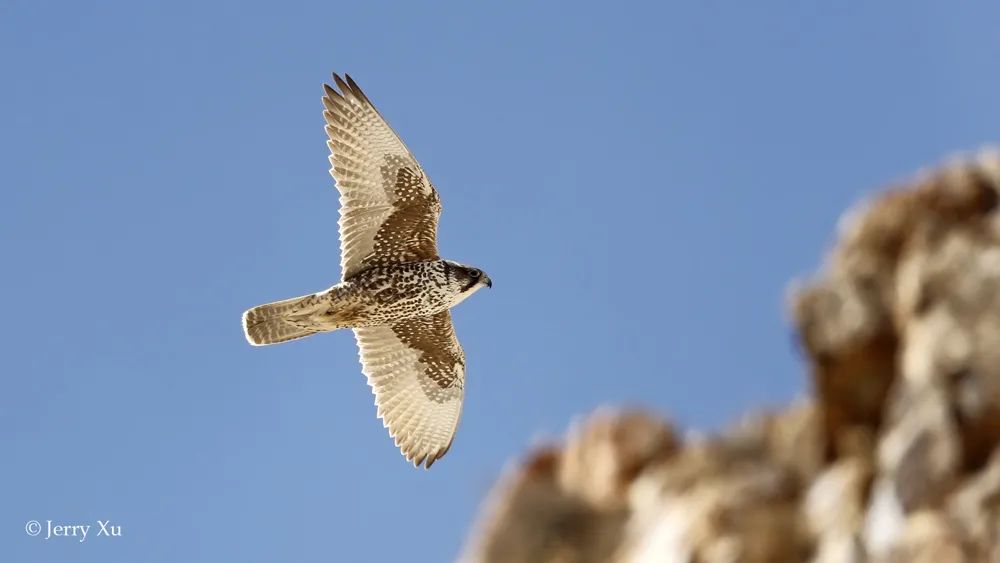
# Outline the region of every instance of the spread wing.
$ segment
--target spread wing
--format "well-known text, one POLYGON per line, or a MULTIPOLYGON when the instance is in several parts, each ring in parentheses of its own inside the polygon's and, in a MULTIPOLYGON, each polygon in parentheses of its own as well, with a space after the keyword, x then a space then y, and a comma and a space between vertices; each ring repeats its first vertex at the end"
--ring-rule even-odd
POLYGON ((403 321, 389 326, 364 327, 354 329, 359 348, 363 371, 374 393, 379 416, 405 457, 416 466, 423 464, 428 468, 450 448, 459 421, 464 393, 465 365, 464 352, 455 335, 450 313, 446 310, 435 315, 403 321))
POLYGON ((374 265, 433 259, 438 258, 436 231, 441 208, 438 194, 415 158, 349 75, 344 80, 334 73, 334 80, 339 92, 329 85, 324 85, 326 94, 323 99, 332 174, 341 195, 340 233, 342 277, 346 279, 361 270, 374 265))

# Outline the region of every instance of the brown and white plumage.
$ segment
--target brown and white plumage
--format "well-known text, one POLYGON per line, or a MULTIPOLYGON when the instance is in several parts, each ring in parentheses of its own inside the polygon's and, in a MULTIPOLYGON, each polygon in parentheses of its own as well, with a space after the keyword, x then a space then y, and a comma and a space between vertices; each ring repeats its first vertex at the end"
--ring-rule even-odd
POLYGON ((425 463, 428 468, 450 448, 460 417, 464 392, 465 359, 463 350, 455 335, 449 310, 432 316, 403 321, 387 326, 354 328, 362 360, 363 370, 375 395, 378 414, 406 458, 416 465, 425 463))
POLYGON ((359 348, 362 368, 375 395, 378 413, 407 460, 429 467, 449 450, 461 415, 465 378, 465 355, 455 335, 449 309, 482 287, 491 287, 492 282, 481 270, 439 258, 435 234, 441 209, 439 195, 414 157, 349 75, 342 79, 334 74, 336 89, 326 84, 323 100, 332 174, 340 194, 341 283, 324 292, 256 307, 244 313, 244 331, 251 344, 262 345, 282 342, 340 328, 353 328, 359 348))
POLYGON ((436 234, 441 207, 438 195, 415 158, 349 75, 343 80, 335 74, 334 79, 341 92, 325 84, 324 113, 330 151, 331 173, 341 194, 340 229, 342 275, 345 280, 364 267, 378 264, 408 262, 438 258, 436 234))

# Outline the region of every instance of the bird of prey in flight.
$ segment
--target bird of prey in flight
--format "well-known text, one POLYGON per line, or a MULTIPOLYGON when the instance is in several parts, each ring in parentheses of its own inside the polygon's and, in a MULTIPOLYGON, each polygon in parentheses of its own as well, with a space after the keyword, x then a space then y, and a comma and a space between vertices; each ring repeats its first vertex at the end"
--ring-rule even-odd
POLYGON ((460 417, 464 392, 465 356, 456 336, 449 310, 483 287, 493 287, 490 278, 480 269, 439 257, 436 234, 441 205, 438 193, 413 155, 350 76, 333 75, 336 88, 326 85, 323 100, 332 176, 340 193, 341 206, 339 224, 342 280, 322 292, 254 307, 243 314, 243 327, 247 340, 254 346, 275 344, 343 328, 352 328, 360 351, 361 367, 374 394, 377 413, 407 460, 428 468, 451 447, 460 417))

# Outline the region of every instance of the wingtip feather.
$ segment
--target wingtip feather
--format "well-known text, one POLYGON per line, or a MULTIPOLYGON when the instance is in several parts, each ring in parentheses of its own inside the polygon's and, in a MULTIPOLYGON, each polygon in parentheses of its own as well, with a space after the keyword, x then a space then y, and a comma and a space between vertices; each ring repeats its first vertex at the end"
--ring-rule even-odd
POLYGON ((342 96, 346 96, 352 94, 350 86, 336 73, 333 73, 333 77, 334 81, 342 96))

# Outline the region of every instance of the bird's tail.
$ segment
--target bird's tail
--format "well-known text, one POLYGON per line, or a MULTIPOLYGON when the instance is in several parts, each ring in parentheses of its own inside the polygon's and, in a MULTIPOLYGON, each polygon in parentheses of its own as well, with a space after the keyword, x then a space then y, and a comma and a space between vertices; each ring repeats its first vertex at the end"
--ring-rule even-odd
POLYGON ((251 308, 244 313, 242 319, 245 336, 251 345, 260 346, 280 343, 305 337, 324 330, 309 323, 308 312, 320 303, 320 297, 314 293, 310 295, 284 300, 251 308))

